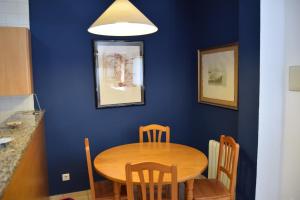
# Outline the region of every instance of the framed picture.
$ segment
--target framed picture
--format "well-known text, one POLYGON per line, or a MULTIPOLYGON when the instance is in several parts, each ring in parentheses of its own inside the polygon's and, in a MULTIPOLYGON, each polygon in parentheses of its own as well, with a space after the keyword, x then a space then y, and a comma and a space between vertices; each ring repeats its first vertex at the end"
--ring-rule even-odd
POLYGON ((144 95, 143 72, 143 42, 108 41, 94 41, 95 69, 96 90, 97 102, 97 108, 126 106, 131 105, 144 105, 144 95))
POLYGON ((239 45, 235 44, 221 47, 202 50, 198 50, 198 102, 207 104, 214 105, 237 110, 238 108, 238 46, 239 45))

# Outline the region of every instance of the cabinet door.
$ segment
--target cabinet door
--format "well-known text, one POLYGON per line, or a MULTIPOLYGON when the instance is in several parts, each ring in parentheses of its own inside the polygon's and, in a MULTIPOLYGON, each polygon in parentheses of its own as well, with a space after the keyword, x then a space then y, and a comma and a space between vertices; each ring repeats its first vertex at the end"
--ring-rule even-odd
POLYGON ((28 29, 24 28, 17 28, 15 27, 11 28, 5 27, 1 27, 0 30, 0 96, 26 95, 33 93, 32 80, 31 50, 30 39, 30 33, 28 29))
POLYGON ((3 196, 0 199, 3 200, 46 200, 48 196, 48 185, 47 162, 46 153, 45 149, 44 126, 44 118, 40 123, 33 134, 31 140, 23 154, 16 169, 15 170, 7 186, 4 190, 3 196))

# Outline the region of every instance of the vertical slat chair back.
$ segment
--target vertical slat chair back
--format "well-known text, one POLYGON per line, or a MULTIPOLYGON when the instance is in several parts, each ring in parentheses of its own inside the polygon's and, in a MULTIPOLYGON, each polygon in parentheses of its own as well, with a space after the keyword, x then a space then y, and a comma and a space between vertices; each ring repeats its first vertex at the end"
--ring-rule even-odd
MULTIPOLYGON (((209 154, 208 173, 208 178, 211 179, 216 179, 217 175, 218 160, 219 154, 219 150, 220 142, 215 140, 210 140, 209 143, 209 154)), ((220 175, 219 180, 227 187, 228 191, 230 186, 230 181, 226 174, 222 173, 221 172, 221 177, 220 175)), ((222 164, 224 161, 224 155, 223 158, 221 161, 222 164)), ((225 152, 226 151, 223 151, 223 156, 225 152)))
POLYGON ((92 164, 90 152, 89 139, 87 138, 86 137, 84 141, 85 145, 86 159, 87 163, 89 179, 89 181, 91 192, 92 200, 95 200, 96 199, 95 190, 93 174, 92 164))
POLYGON ((140 126, 139 131, 139 137, 140 143, 143 143, 144 141, 144 135, 146 132, 147 136, 148 142, 162 142, 162 135, 165 134, 165 142, 169 143, 170 141, 170 130, 169 126, 164 126, 156 124, 153 124, 145 126, 140 126))
POLYGON ((134 200, 134 193, 133 188, 134 184, 140 186, 142 195, 142 200, 147 200, 147 195, 149 198, 149 200, 162 200, 163 186, 167 184, 171 185, 171 200, 178 200, 178 194, 177 171, 177 166, 168 166, 157 163, 149 162, 135 164, 134 165, 128 164, 126 166, 126 180, 127 194, 128 200, 134 200), (139 179, 138 183, 133 183, 133 173, 137 173, 139 179), (170 174, 171 182, 164 182, 164 178, 165 174, 170 174), (146 192, 148 187, 149 193, 146 192), (155 196, 155 190, 156 191, 156 199, 155 196), (156 185, 157 190, 155 188, 156 185))
POLYGON ((220 180, 223 175, 226 175, 230 181, 229 188, 230 193, 234 196, 235 192, 236 182, 237 173, 237 169, 239 153, 239 144, 235 142, 235 141, 232 137, 228 136, 222 135, 220 139, 220 143, 219 154, 217 172, 217 179, 220 180))

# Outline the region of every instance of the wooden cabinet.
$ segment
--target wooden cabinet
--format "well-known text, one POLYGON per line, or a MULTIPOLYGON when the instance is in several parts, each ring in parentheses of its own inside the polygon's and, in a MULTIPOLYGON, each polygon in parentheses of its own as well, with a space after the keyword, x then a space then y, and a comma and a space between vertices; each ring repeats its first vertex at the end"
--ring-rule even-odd
POLYGON ((1 200, 48 200, 48 177, 45 147, 44 126, 44 118, 40 123, 33 134, 30 143, 26 149, 7 187, 4 191, 4 194, 1 200))
POLYGON ((0 27, 0 96, 28 95, 33 93, 32 74, 31 51, 30 31, 26 28, 8 27, 0 27))

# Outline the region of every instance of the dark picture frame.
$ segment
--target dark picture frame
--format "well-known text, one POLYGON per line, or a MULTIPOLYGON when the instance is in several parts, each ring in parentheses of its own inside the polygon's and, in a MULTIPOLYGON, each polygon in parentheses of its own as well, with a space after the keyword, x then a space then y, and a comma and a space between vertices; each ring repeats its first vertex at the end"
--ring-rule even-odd
POLYGON ((96 102, 96 108, 103 108, 127 106, 140 105, 144 105, 144 95, 145 91, 144 82, 144 45, 142 41, 114 41, 96 40, 93 42, 94 50, 94 56, 95 64, 94 68, 95 76, 96 102))

